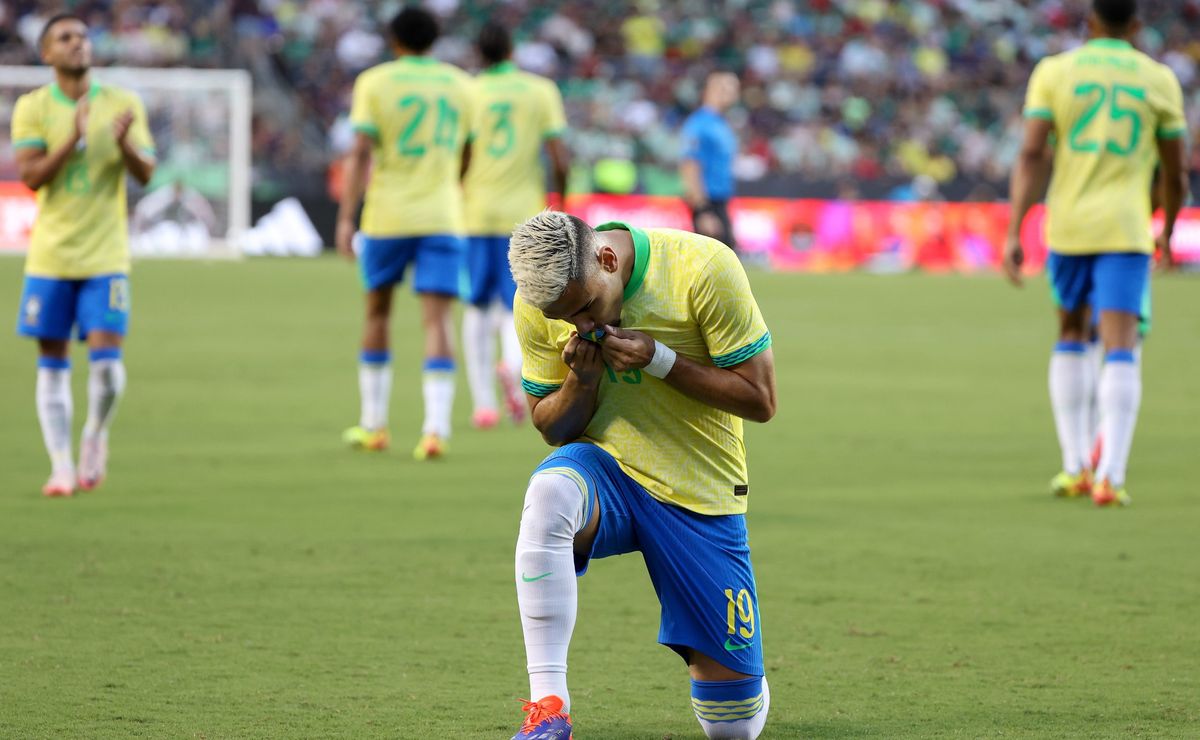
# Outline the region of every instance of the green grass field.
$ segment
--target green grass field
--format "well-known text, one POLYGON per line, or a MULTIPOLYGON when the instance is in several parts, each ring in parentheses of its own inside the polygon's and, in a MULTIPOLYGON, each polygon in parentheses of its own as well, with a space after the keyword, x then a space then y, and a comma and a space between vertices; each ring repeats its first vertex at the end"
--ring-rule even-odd
MULTIPOLYGON (((512 552, 526 477, 547 450, 531 428, 471 431, 465 381, 460 383, 452 456, 437 465, 411 462, 420 413, 415 304, 406 295, 397 308, 392 452, 370 457, 340 448, 339 432, 357 419, 358 282, 352 269, 331 260, 212 264, 152 262, 136 266, 128 393, 114 428, 110 480, 99 493, 48 501, 38 495, 47 467, 33 405, 34 349, 4 328, 0 345, 0 736, 18 738, 509 738, 527 688, 512 577, 512 552)), ((1085 502, 1053 500, 1045 489, 1059 462, 1044 382, 1052 334, 1048 292, 1040 281, 1019 293, 990 278, 753 275, 754 285, 775 338, 781 411, 769 425, 748 428, 753 486, 750 520, 773 702, 765 738, 1195 737, 1200 734, 1200 500, 1196 488, 1200 298, 1194 278, 1156 281, 1156 327, 1145 360, 1145 395, 1131 470, 1129 510, 1096 510, 1085 502)), ((577 737, 587 740, 704 738, 689 708, 686 668, 657 643, 657 604, 639 556, 600 561, 583 581, 571 666, 577 737)), ((0 260, 0 319, 10 328, 19 301, 20 263, 0 260)), ((76 426, 82 424, 86 355, 75 350, 76 426)))

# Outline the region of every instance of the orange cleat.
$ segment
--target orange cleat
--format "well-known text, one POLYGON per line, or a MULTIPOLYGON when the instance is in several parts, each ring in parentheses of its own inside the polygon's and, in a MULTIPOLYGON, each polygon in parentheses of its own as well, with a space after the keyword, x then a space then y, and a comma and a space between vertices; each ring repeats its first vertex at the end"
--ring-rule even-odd
POLYGON ((563 700, 557 696, 551 695, 534 702, 523 699, 523 710, 526 714, 526 718, 517 734, 511 740, 572 740, 573 736, 571 720, 569 714, 563 713, 563 700))

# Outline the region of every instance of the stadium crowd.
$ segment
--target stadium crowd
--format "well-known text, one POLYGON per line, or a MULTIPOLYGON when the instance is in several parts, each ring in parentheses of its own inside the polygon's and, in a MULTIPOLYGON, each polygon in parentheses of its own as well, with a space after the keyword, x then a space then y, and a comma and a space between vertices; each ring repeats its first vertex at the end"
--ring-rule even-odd
MULTIPOLYGON (((653 192, 674 190, 679 125, 697 102, 704 74, 715 65, 737 71, 743 79, 743 105, 733 113, 742 148, 736 171, 742 181, 793 179, 870 183, 876 181, 966 182, 1000 194, 1017 146, 1024 84, 1035 60, 1081 42, 1088 3, 1057 0, 746 0, 718 3, 701 0, 636 0, 632 2, 430 0, 426 5, 442 17, 447 31, 435 54, 472 70, 477 64, 469 39, 485 18, 496 18, 516 30, 518 64, 559 81, 572 127, 568 140, 575 158, 584 168, 600 160, 634 161, 640 168, 640 189, 653 192)), ((90 22, 98 61, 104 64, 171 66, 242 66, 253 70, 256 82, 255 163, 258 174, 323 169, 349 138, 345 120, 354 75, 387 55, 382 23, 401 3, 357 0, 68 0, 65 4, 90 22), (301 130, 285 122, 304 120, 301 130)), ((1144 4, 1141 47, 1173 68, 1184 87, 1191 132, 1200 132, 1200 38, 1187 30, 1200 24, 1200 0, 1168 0, 1144 4)), ((0 5, 0 64, 36 63, 35 42, 44 19, 65 5, 57 0, 15 0, 0 5)), ((1193 170, 1200 169, 1200 146, 1193 146, 1193 170)))

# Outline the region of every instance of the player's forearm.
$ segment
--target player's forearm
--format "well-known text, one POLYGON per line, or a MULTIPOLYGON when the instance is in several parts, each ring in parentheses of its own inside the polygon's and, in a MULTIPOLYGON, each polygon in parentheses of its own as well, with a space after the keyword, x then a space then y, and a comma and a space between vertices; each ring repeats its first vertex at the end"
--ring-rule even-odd
POLYGON ((1009 236, 1018 236, 1025 217, 1045 188, 1049 173, 1050 160, 1044 152, 1023 152, 1017 159, 1010 183, 1010 198, 1011 214, 1009 224, 1009 236))
POLYGON ((345 170, 344 185, 339 202, 339 208, 338 219, 353 221, 361 204, 366 187, 366 178, 369 161, 357 151, 353 151, 345 158, 345 170))
POLYGON ((149 183, 155 168, 155 160, 147 154, 138 151, 126 141, 120 147, 124 165, 131 176, 144 186, 149 183))
POLYGON ((1186 172, 1181 172, 1177 177, 1164 177, 1162 182, 1161 199, 1164 217, 1163 234, 1169 238, 1173 235, 1174 229, 1178 215, 1187 199, 1189 186, 1186 172))
POLYGON ((72 137, 55 150, 41 154, 22 163, 19 169, 20 178, 25 185, 33 190, 37 190, 54 179, 75 150, 78 142, 78 137, 72 137))
POLYGON ((552 446, 561 446, 576 440, 584 433, 595 412, 599 383, 585 383, 571 372, 561 388, 540 400, 531 412, 534 425, 542 435, 545 441, 552 446))
POLYGON ((698 163, 694 160, 686 159, 680 164, 680 170, 685 192, 685 198, 690 205, 697 206, 707 201, 707 195, 702 180, 698 163))
POLYGON ((773 381, 766 379, 760 382, 756 382, 732 370, 703 365, 679 355, 665 380, 669 385, 690 397, 714 408, 731 413, 748 420, 763 423, 768 421, 774 416, 776 409, 776 395, 773 381))

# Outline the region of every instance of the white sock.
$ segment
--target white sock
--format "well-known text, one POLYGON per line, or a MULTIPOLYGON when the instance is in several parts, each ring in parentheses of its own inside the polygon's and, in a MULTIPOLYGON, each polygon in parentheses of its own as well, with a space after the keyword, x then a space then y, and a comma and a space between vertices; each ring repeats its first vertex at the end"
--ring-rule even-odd
POLYGON ((1060 341, 1056 344, 1049 367, 1049 386, 1051 402, 1062 456, 1062 465, 1065 472, 1074 475, 1086 468, 1090 449, 1086 419, 1088 397, 1085 393, 1086 360, 1082 343, 1060 341))
POLYGON ((1100 480, 1107 479, 1118 489, 1123 486, 1141 399, 1142 385, 1140 369, 1134 352, 1129 350, 1116 350, 1108 353, 1100 379, 1098 395, 1101 409, 1103 448, 1096 478, 1100 480))
POLYGON ((494 336, 485 311, 469 303, 464 310, 463 326, 464 360, 466 364, 467 376, 475 410, 497 410, 497 405, 493 368, 495 361, 495 345, 494 336))
POLYGON ((50 458, 54 473, 75 473, 72 455, 72 425, 73 403, 70 379, 69 361, 41 358, 39 362, 35 395, 38 416, 46 449, 50 458))
POLYGON ((100 350, 91 352, 88 383, 88 414, 82 432, 84 438, 105 437, 114 416, 118 400, 123 393, 126 385, 126 371, 119 350, 100 350))
POLYGON ((567 655, 577 611, 577 588, 573 549, 574 536, 586 523, 588 492, 586 486, 576 481, 578 475, 568 469, 558 474, 551 469, 537 473, 530 480, 525 499, 515 556, 515 579, 525 643, 530 684, 530 701, 537 701, 549 695, 556 695, 564 701, 564 712, 570 712, 570 699, 567 686, 567 655))
POLYGON ((513 312, 509 310, 503 304, 497 303, 493 313, 493 319, 501 338, 502 354, 502 361, 506 372, 510 373, 514 383, 519 384, 522 365, 522 353, 518 336, 516 330, 513 312))
POLYGON ((1085 355, 1086 359, 1085 366, 1086 425, 1086 437, 1088 441, 1090 459, 1090 449, 1097 441, 1100 431, 1100 417, 1097 393, 1098 383, 1104 360, 1103 344, 1098 341, 1091 341, 1086 344, 1085 355))
POLYGON ((708 740, 755 740, 765 727, 770 705, 770 694, 767 680, 765 676, 734 681, 714 682, 693 680, 691 684, 693 709, 708 740))
POLYGON ((451 415, 455 390, 454 363, 453 358, 429 358, 425 360, 423 379, 423 393, 425 405, 425 418, 422 430, 422 434, 433 434, 447 440, 451 435, 451 415))
POLYGON ((392 378, 392 371, 390 363, 390 354, 387 350, 379 351, 364 351, 360 354, 359 375, 360 397, 361 401, 360 412, 360 427, 370 431, 377 431, 387 428, 392 378))

